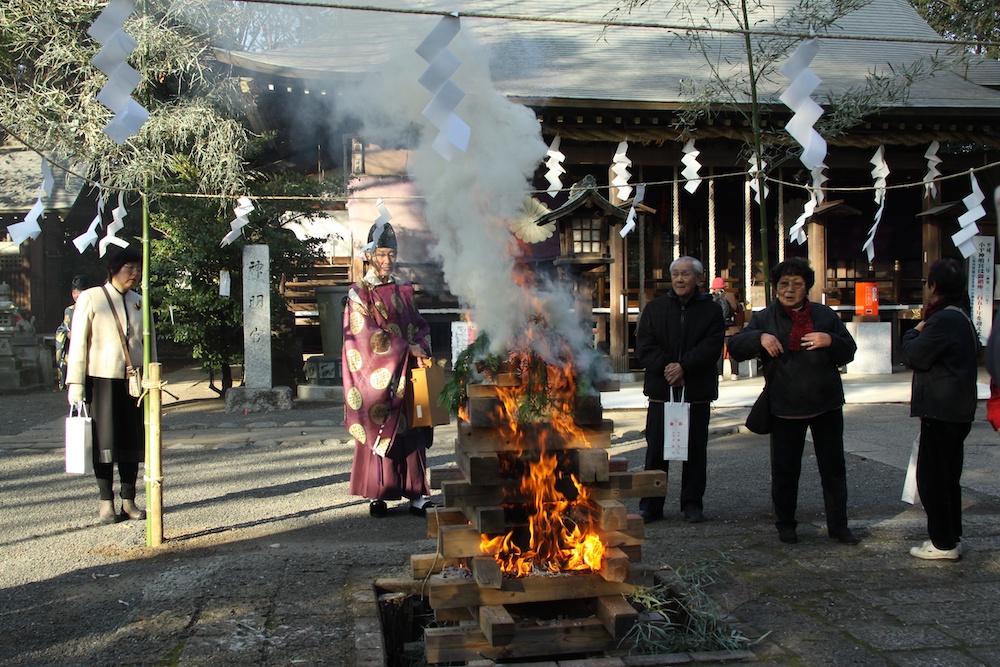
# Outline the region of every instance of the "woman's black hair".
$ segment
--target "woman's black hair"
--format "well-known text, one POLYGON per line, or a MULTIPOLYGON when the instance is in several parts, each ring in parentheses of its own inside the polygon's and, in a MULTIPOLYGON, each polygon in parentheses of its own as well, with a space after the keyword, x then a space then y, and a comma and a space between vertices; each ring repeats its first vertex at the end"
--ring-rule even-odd
POLYGON ((125 264, 130 262, 137 263, 142 263, 142 257, 139 251, 129 246, 118 251, 109 257, 107 265, 108 269, 108 280, 118 273, 125 264))
POLYGON ((953 258, 941 258, 932 263, 928 271, 927 282, 929 286, 934 286, 936 293, 940 296, 950 301, 960 300, 967 290, 967 277, 962 263, 953 258))
POLYGON ((783 276, 801 276, 805 281, 807 291, 811 289, 815 282, 815 273, 809 264, 808 260, 801 257, 791 257, 773 267, 770 277, 773 289, 783 276))
POLYGON ((84 291, 90 287, 90 282, 87 276, 82 274, 78 274, 72 278, 70 286, 71 291, 84 291))

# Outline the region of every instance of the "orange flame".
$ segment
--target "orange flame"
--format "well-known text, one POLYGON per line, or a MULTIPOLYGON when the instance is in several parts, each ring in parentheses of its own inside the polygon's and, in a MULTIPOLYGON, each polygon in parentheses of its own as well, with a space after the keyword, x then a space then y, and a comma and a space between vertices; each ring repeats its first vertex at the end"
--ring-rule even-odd
MULTIPOLYGON (((548 451, 550 444, 555 450, 565 443, 586 444, 585 435, 573 419, 576 389, 573 367, 547 365, 546 387, 528 387, 532 380, 521 356, 520 381, 516 386, 496 387, 501 406, 501 420, 510 430, 518 445, 517 458, 524 468, 516 495, 527 500, 520 508, 527 516, 527 528, 516 528, 503 535, 481 537, 481 551, 494 556, 504 573, 517 577, 529 575, 537 571, 597 571, 601 569, 605 548, 593 519, 596 513, 588 489, 573 476, 560 470, 560 465, 567 457, 548 451), (529 388, 545 392, 553 403, 547 422, 527 430, 517 420, 522 400, 529 388), (569 491, 567 481, 575 490, 575 499, 569 499, 560 487, 569 491), (535 434, 539 437, 535 443, 527 441, 535 434), (547 443, 547 437, 560 442, 547 443)), ((504 504, 509 509, 515 508, 512 500, 504 504)))

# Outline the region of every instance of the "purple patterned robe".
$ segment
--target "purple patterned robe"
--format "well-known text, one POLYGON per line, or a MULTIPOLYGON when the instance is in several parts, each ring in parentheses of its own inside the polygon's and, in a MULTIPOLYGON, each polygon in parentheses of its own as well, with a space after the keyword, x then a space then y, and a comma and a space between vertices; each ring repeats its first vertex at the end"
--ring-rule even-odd
POLYGON ((409 429, 405 412, 406 371, 411 360, 408 350, 411 344, 418 345, 430 356, 430 328, 415 306, 413 287, 410 283, 393 281, 383 284, 371 270, 363 280, 354 284, 349 291, 344 316, 344 336, 342 360, 345 409, 345 425, 356 442, 349 487, 350 494, 378 500, 416 499, 428 494, 424 455, 432 440, 433 428, 409 429))

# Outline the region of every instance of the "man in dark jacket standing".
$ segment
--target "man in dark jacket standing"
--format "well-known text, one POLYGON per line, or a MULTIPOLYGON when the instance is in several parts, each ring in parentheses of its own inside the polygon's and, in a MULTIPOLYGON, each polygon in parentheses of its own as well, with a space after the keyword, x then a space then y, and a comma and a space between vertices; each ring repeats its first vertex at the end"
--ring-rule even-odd
POLYGON ((912 557, 928 560, 959 560, 961 556, 962 516, 961 479, 964 455, 964 442, 971 429, 977 405, 977 372, 978 336, 969 317, 966 275, 961 263, 951 258, 944 258, 931 264, 926 283, 929 304, 920 323, 903 334, 902 347, 903 360, 913 371, 911 395, 911 416, 920 418, 920 434, 916 474, 918 491, 927 516, 928 540, 910 550, 912 557))
MULTIPOLYGON (((663 460, 664 432, 664 405, 673 390, 673 400, 680 400, 682 388, 685 401, 691 404, 687 460, 683 463, 680 504, 685 520, 692 523, 704 521, 703 497, 707 482, 707 443, 711 401, 718 397, 718 378, 716 362, 721 354, 725 330, 722 310, 709 295, 702 293, 698 287, 704 276, 703 265, 698 259, 684 255, 670 264, 671 291, 649 302, 641 314, 636 331, 636 354, 645 370, 644 393, 649 399, 646 428, 647 447, 645 469, 668 471, 668 462, 663 460)), ((664 497, 652 497, 640 499, 639 511, 646 523, 663 518, 664 497)))

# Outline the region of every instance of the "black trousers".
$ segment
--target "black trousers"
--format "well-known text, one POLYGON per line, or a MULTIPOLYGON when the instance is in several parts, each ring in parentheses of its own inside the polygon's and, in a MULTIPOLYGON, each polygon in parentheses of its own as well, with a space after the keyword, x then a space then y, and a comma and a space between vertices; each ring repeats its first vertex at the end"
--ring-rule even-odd
POLYGON ((917 488, 927 516, 927 534, 936 548, 946 550, 954 548, 962 536, 962 505, 960 480, 964 461, 964 441, 971 429, 971 423, 946 422, 927 418, 921 418, 920 440, 917 463, 917 488))
POLYGON ((101 500, 114 500, 113 483, 113 471, 116 464, 118 468, 120 485, 120 498, 134 500, 136 493, 136 485, 139 462, 102 463, 94 461, 94 471, 98 486, 101 500))
MULTIPOLYGON (((689 504, 703 510, 703 498, 707 483, 707 449, 710 412, 710 403, 691 403, 687 462, 683 462, 680 501, 681 510, 689 504)), ((645 470, 661 470, 668 473, 669 462, 663 460, 664 422, 662 402, 650 402, 647 410, 646 433, 647 447, 645 461, 645 470)), ((665 497, 650 497, 640 499, 639 510, 655 514, 663 513, 665 497)))
POLYGON ((843 442, 843 412, 841 408, 803 419, 787 419, 775 416, 773 430, 770 437, 771 456, 772 500, 776 527, 780 530, 784 528, 794 528, 798 525, 795 516, 802 459, 807 427, 811 430, 817 464, 822 486, 827 526, 829 531, 836 531, 847 527, 847 486, 843 442))

